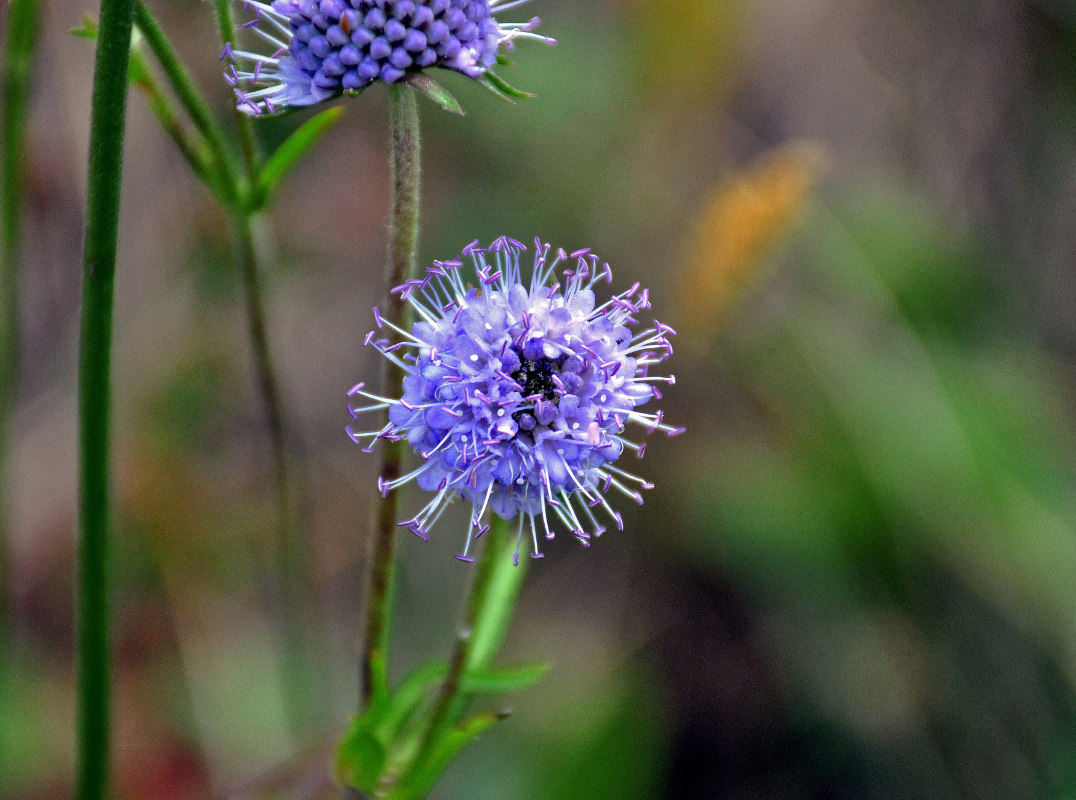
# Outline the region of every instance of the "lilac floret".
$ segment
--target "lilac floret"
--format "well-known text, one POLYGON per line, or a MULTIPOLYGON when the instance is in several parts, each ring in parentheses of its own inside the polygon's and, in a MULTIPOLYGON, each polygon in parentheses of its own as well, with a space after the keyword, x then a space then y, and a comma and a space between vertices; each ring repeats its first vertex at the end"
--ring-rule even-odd
POLYGON ((223 55, 234 63, 227 76, 235 91, 240 109, 253 115, 278 111, 285 107, 311 105, 344 92, 356 92, 377 80, 392 83, 405 79, 408 75, 431 67, 450 69, 477 80, 496 62, 499 47, 511 48, 519 37, 553 41, 532 32, 538 18, 525 23, 500 23, 493 16, 498 6, 520 0, 307 0, 244 0, 244 5, 255 10, 257 31, 272 47, 266 54, 226 48, 223 55), (340 70, 340 66, 358 67, 353 70, 340 70), (238 66, 249 61, 249 69, 238 66))
POLYGON ((461 261, 434 262, 425 279, 410 281, 392 290, 416 308, 419 320, 407 333, 374 312, 379 329, 364 340, 406 371, 401 398, 387 398, 368 393, 359 384, 348 395, 373 400, 373 405, 348 408, 354 419, 360 413, 388 408, 388 426, 362 432, 348 428, 349 437, 362 445, 380 438, 406 439, 423 461, 417 469, 393 481, 378 481, 383 493, 412 480, 435 495, 416 516, 400 524, 424 538, 449 502, 460 497, 471 505, 471 522, 461 560, 468 560, 472 541, 480 535, 490 514, 519 521, 519 539, 527 529, 538 557, 538 532, 553 539, 551 520, 560 522, 584 545, 604 531, 594 514, 606 514, 622 530, 621 518, 604 496, 612 488, 639 503, 651 484, 614 464, 627 448, 642 456, 643 446, 624 437, 628 423, 673 435, 683 430, 663 423, 661 413, 645 413, 637 409, 658 394, 653 384, 674 382, 672 376, 650 376, 650 368, 670 356, 672 329, 661 323, 635 334, 636 314, 650 307, 648 292, 637 285, 599 304, 594 290, 599 281, 611 281, 611 270, 587 250, 569 256, 537 241, 533 267, 525 280, 519 259, 526 246, 502 236, 485 249, 474 242, 463 251, 472 261, 475 280, 465 282, 461 261), (386 327, 401 338, 395 345, 380 336, 386 327))

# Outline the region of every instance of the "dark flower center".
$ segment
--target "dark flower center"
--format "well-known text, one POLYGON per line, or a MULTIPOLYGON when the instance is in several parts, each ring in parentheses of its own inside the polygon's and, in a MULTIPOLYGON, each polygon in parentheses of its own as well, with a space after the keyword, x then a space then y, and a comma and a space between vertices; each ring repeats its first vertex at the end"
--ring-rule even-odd
MULTIPOLYGON (((523 388, 522 393, 524 398, 539 396, 557 406, 560 396, 556 390, 556 385, 553 379, 560 371, 560 364, 556 361, 546 358, 532 360, 521 357, 521 367, 510 375, 523 388)), ((533 430, 537 424, 535 414, 530 410, 515 411, 512 416, 521 429, 528 431, 533 430)))
POLYGON ((559 373, 561 367, 555 361, 545 358, 535 360, 522 360, 520 368, 512 374, 512 378, 518 382, 523 388, 522 396, 527 397, 540 394, 544 399, 557 403, 558 398, 553 376, 559 373))

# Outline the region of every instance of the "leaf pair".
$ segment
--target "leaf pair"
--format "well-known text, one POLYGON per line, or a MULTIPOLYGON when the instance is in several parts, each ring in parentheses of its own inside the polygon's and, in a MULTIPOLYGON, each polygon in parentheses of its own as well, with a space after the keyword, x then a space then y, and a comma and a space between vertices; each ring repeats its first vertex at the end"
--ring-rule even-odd
MULTIPOLYGON (((454 756, 464 747, 506 715, 500 713, 480 712, 455 723, 444 731, 429 737, 428 715, 416 713, 429 705, 450 672, 443 662, 432 662, 416 669, 392 692, 377 692, 366 712, 353 720, 337 751, 335 771, 338 780, 371 796, 402 800, 410 800, 424 796, 454 756)), ((470 671, 463 678, 460 691, 467 696, 504 694, 523 690, 533 685, 547 673, 548 665, 527 664, 513 667, 470 671)))

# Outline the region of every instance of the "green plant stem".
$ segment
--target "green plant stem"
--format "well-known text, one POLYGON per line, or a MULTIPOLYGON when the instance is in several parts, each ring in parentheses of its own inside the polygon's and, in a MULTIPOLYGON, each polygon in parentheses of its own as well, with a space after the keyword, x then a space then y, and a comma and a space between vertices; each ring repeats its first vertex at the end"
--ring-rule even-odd
POLYGON ((110 388, 112 318, 130 44, 133 19, 133 0, 102 0, 93 84, 82 278, 79 362, 79 509, 77 641, 77 714, 78 718, 76 796, 79 800, 104 800, 107 791, 110 736, 109 589, 108 585, 111 403, 110 388))
POLYGON ((190 116, 195 126, 204 138, 214 157, 218 167, 226 177, 221 184, 234 189, 232 196, 221 199, 229 206, 246 205, 245 183, 236 167, 237 158, 224 133, 201 94, 173 50, 157 20, 141 0, 135 0, 135 21, 148 46, 161 66, 180 103, 190 116))
MULTIPOLYGON (((285 552, 289 550, 291 537, 284 533, 289 527, 291 491, 286 449, 284 415, 269 346, 259 272, 259 262, 254 231, 255 220, 250 215, 238 214, 233 219, 239 256, 238 260, 243 283, 249 337, 252 349, 260 392, 265 400, 270 439, 272 447, 276 488, 279 499, 279 523, 282 530, 280 547, 285 552)), ((284 560, 290 564, 294 560, 289 557, 284 560)))
POLYGON ((163 92, 152 71, 144 53, 134 46, 130 58, 130 83, 144 94, 148 106, 162 128, 174 142, 192 169, 222 202, 226 202, 232 189, 224 186, 215 168, 215 159, 209 151, 203 138, 187 130, 167 95, 163 92))
MULTIPOLYGON (((316 717, 316 704, 310 703, 313 677, 318 668, 319 659, 311 658, 307 642, 309 624, 304 586, 309 583, 310 571, 306 551, 298 537, 296 506, 289 452, 289 438, 280 387, 270 349, 259 268, 262 261, 257 234, 260 217, 257 212, 265 200, 254 191, 260 167, 250 121, 245 114, 236 112, 242 162, 171 46, 162 28, 142 0, 136 0, 135 22, 168 79, 170 85, 194 123, 213 159, 202 172, 195 161, 191 164, 217 196, 231 220, 244 297, 248 333, 259 393, 264 403, 273 464, 273 479, 277 508, 276 538, 273 546, 277 589, 270 601, 278 621, 290 691, 286 692, 290 719, 297 730, 316 717)), ((234 25, 229 0, 214 0, 222 43, 234 43, 234 25)), ((166 130, 171 131, 177 124, 150 102, 166 130)), ((145 88, 154 88, 151 74, 145 88)), ((184 141, 176 140, 185 154, 184 141)))
MULTIPOLYGON (((248 174, 252 181, 257 174, 258 163, 256 143, 250 118, 248 115, 237 110, 235 117, 239 133, 241 148, 248 174)), ((235 25, 232 10, 232 0, 213 0, 217 18, 219 35, 223 45, 235 45, 235 25)))
MULTIPOLYGON (((6 506, 8 421, 13 407, 18 368, 19 328, 18 278, 21 255, 20 240, 23 193, 23 152, 30 81, 30 67, 37 39, 37 0, 12 0, 9 9, 7 36, 0 58, 0 104, 2 120, 0 131, 0 506, 6 506)), ((8 539, 6 515, 0 513, 0 639, 8 629, 9 578, 8 539)))
POLYGON ((514 555, 518 547, 518 538, 510 534, 508 522, 494 515, 484 538, 484 546, 466 602, 463 621, 459 630, 448 673, 430 714, 429 723, 412 767, 413 771, 421 768, 425 759, 431 754, 432 747, 450 727, 456 723, 465 711, 469 698, 463 690, 463 682, 469 671, 488 669, 503 643, 526 571, 525 560, 517 565, 514 555))
MULTIPOLYGON (((386 278, 390 289, 415 276, 419 220, 420 170, 420 138, 416 95, 411 89, 400 84, 390 84, 388 88, 390 120, 390 166, 391 198, 386 278)), ((373 541, 371 574, 367 592, 367 610, 361 681, 363 705, 368 703, 376 690, 385 688, 395 564, 394 554, 397 523, 397 492, 391 492, 378 504, 373 541)), ((388 482, 400 476, 404 442, 387 441, 384 446, 380 475, 388 482)), ((383 316, 396 326, 406 328, 409 320, 409 305, 397 295, 391 293, 383 316)), ((382 391, 389 397, 402 395, 403 372, 386 360, 382 391)))
POLYGON ((297 536, 295 504, 288 454, 285 416, 270 350, 259 270, 259 251, 255 229, 260 218, 240 212, 233 214, 233 226, 244 293, 248 331, 259 389, 265 406, 273 464, 274 487, 277 500, 276 538, 273 546, 279 591, 274 599, 284 654, 284 670, 291 688, 286 694, 289 717, 296 730, 301 730, 317 717, 317 705, 311 701, 316 692, 313 686, 317 663, 308 646, 307 601, 305 592, 310 580, 310 571, 305 549, 297 536))

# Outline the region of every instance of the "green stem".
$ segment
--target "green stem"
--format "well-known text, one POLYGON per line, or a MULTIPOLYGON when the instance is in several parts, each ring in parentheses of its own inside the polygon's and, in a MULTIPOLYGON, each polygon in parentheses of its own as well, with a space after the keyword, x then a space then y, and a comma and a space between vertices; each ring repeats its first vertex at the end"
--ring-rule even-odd
POLYGON ((112 316, 130 44, 133 19, 133 0, 102 0, 93 84, 84 249, 83 253, 79 365, 79 511, 77 636, 78 682, 77 800, 104 800, 107 790, 110 741, 109 709, 110 691, 108 584, 111 401, 110 388, 112 316))
MULTIPOLYGON (((235 116, 239 132, 241 147, 248 175, 252 183, 258 172, 257 148, 250 117, 246 114, 237 110, 235 116)), ((232 10, 232 0, 213 0, 217 18, 219 35, 223 45, 235 45, 235 25, 232 10)))
POLYGON ((494 515, 484 538, 484 545, 466 603, 463 621, 459 630, 449 670, 432 710, 422 742, 409 770, 413 773, 422 770, 438 741, 465 713, 469 697, 463 690, 463 682, 469 672, 487 669, 502 646, 526 572, 525 563, 518 563, 519 537, 511 535, 509 522, 494 515))
MULTIPOLYGON (((415 93, 409 87, 391 83, 388 87, 390 119, 390 160, 391 200, 387 262, 387 282, 390 289, 416 276, 420 185, 420 142, 418 113, 415 93)), ((395 564, 394 553, 397 522, 397 492, 391 492, 378 505, 373 542, 371 575, 368 589, 366 629, 362 668, 362 702, 368 703, 376 690, 384 689, 387 684, 387 664, 395 564)), ((401 473, 403 442, 385 442, 380 475, 387 481, 395 480, 401 473)), ((399 295, 391 293, 383 316, 397 327, 407 328, 409 320, 409 306, 399 295)), ((403 372, 386 360, 382 391, 389 397, 402 396, 403 372)))
POLYGON ((246 199, 234 152, 208 105, 173 50, 157 20, 141 0, 135 0, 135 21, 147 44, 162 68, 179 101, 190 117, 198 131, 203 135, 220 169, 227 179, 220 182, 225 186, 234 187, 233 197, 224 199, 227 205, 245 204, 246 199))
POLYGON ((280 621, 285 667, 291 690, 286 693, 290 720, 298 731, 317 717, 316 705, 310 701, 317 694, 314 686, 317 660, 312 658, 307 642, 306 610, 308 606, 305 589, 310 583, 310 571, 306 551, 297 535, 295 505, 288 454, 287 430, 279 386, 271 357, 259 271, 259 251, 255 229, 258 218, 239 212, 232 216, 239 266, 244 286, 248 331, 259 389, 265 405, 272 455, 277 511, 276 540, 274 544, 275 568, 279 590, 276 600, 276 617, 280 621))
MULTIPOLYGON (((289 528, 291 488, 287 461, 285 425, 283 409, 270 351, 262 297, 257 248, 254 233, 254 219, 243 213, 233 218, 239 255, 239 265, 244 287, 248 333, 252 348, 259 387, 265 402, 273 457, 275 482, 279 501, 279 524, 283 532, 289 528)), ((288 550, 291 537, 282 532, 282 550, 288 550)))
MULTIPOLYGON (((0 505, 5 505, 7 421, 13 408, 18 368, 19 329, 18 284, 23 188, 23 155, 29 88, 30 67, 35 46, 37 30, 37 0, 11 0, 6 41, 0 57, 0 102, 3 121, 0 130, 0 253, 0 505)), ((6 515, 0 514, 0 638, 7 630, 9 593, 6 515)))
POLYGON ((232 187, 226 184, 215 167, 216 159, 209 151, 203 137, 192 133, 185 127, 170 100, 162 90, 156 79, 145 55, 135 46, 132 50, 130 58, 130 83, 144 94, 148 106, 163 129, 174 142, 192 169, 222 203, 228 203, 233 193, 232 187))

